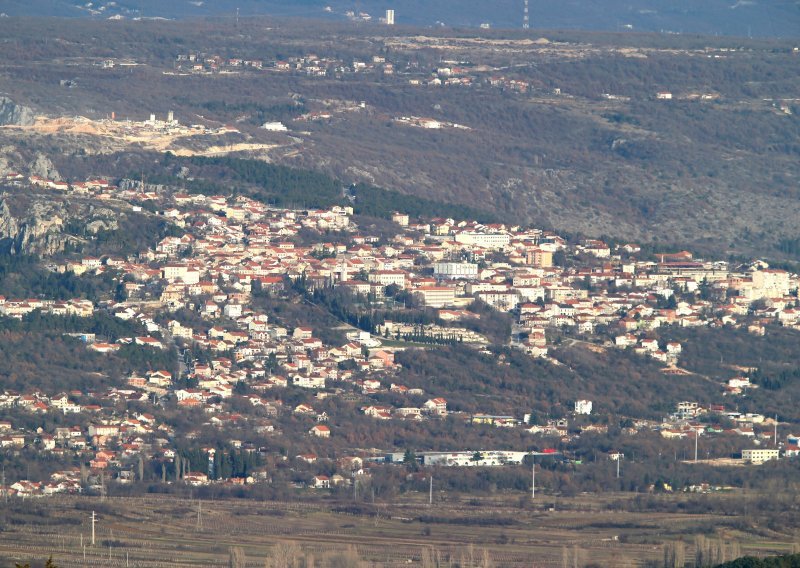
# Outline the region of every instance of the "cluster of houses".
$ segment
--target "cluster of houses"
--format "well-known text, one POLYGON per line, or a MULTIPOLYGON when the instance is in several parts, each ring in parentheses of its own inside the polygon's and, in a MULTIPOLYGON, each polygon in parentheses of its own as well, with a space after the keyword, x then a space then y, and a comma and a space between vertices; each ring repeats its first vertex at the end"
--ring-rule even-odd
POLYGON ((227 70, 235 70, 246 69, 261 70, 264 66, 263 61, 259 59, 225 58, 218 55, 208 55, 195 52, 178 54, 175 59, 176 69, 187 70, 197 73, 204 73, 223 72, 227 70))
POLYGON ((66 316, 73 315, 79 317, 90 317, 94 314, 95 306, 91 301, 79 298, 64 301, 44 300, 35 298, 19 300, 7 299, 3 296, 0 296, 0 316, 10 317, 21 319, 28 314, 38 310, 42 313, 58 316, 66 316))
MULTIPOLYGON (((103 309, 121 319, 138 321, 148 334, 114 341, 83 334, 88 350, 112 354, 126 344, 145 349, 184 349, 181 376, 162 369, 127 378, 126 385, 88 396, 81 393, 4 393, 0 402, 36 412, 88 413, 91 424, 70 432, 8 432, 0 444, 79 453, 92 474, 112 469, 120 480, 130 478, 131 463, 141 455, 169 460, 176 456, 168 428, 145 415, 123 416, 111 410, 117 402, 159 403, 171 399, 180 407, 202 409, 208 426, 244 428, 263 434, 275 433, 275 417, 285 414, 307 418, 305 434, 317 443, 336 436, 338 426, 315 403, 329 397, 359 397, 361 413, 376 420, 436 420, 451 414, 443 397, 401 384, 395 351, 423 337, 431 344, 459 341, 481 348, 488 340, 468 326, 481 318, 473 303, 515 315, 511 345, 537 357, 548 357, 548 336, 554 329, 571 330, 605 348, 604 343, 634 350, 676 368, 683 346, 659 340, 655 332, 660 326, 762 325, 773 323, 800 329, 797 302, 798 276, 757 263, 739 268, 723 262, 697 260, 688 252, 660 255, 654 260, 639 260, 637 245, 610 246, 594 239, 571 244, 555 233, 507 224, 440 218, 414 220, 400 211, 392 216, 397 232, 388 238, 365 234, 352 222, 353 210, 347 206, 300 210, 274 208, 249 198, 196 195, 126 183, 118 187, 101 180, 86 182, 86 191, 126 200, 141 210, 140 202, 151 202, 183 235, 163 237, 152 249, 127 257, 83 258, 65 263, 58 269, 79 274, 112 272, 119 276, 126 300, 103 302, 103 309), (419 325, 387 320, 371 331, 350 329, 342 342, 323 341, 313 327, 291 327, 272 320, 254 299, 281 293, 293 285, 305 291, 343 290, 357 302, 379 302, 397 311, 430 308, 436 315, 436 323, 419 325), (276 389, 301 388, 306 400, 292 408, 284 408, 276 389), (571 269, 558 266, 554 258, 567 253, 582 261, 571 269), (303 245, 303 231, 337 236, 303 245), (395 406, 376 402, 384 392, 403 396, 395 406), (196 351, 209 354, 201 359, 190 355, 196 351), (691 301, 678 300, 684 294, 694 294, 691 301), (237 385, 247 385, 245 394, 237 393, 237 385), (197 315, 187 320, 177 313, 197 315)), ((86 301, 0 300, 0 314, 20 318, 36 309, 56 315, 90 316, 99 308, 86 301)), ((526 428, 531 433, 569 438, 566 420, 532 426, 527 418, 476 414, 466 418, 475 426, 526 428)), ((697 408, 680 407, 677 415, 658 427, 664 437, 697 436, 697 408)), ((745 437, 757 418, 727 413, 745 437)), ((731 392, 752 387, 745 377, 736 377, 725 386, 731 392)), ((183 479, 196 484, 211 482, 201 472, 187 472, 183 479)), ((575 415, 591 414, 592 401, 576 401, 575 415)), ((749 437, 766 440, 767 431, 749 437)))
POLYGON ((745 413, 726 409, 724 405, 704 405, 694 401, 682 401, 677 404, 675 412, 665 418, 657 428, 664 439, 695 439, 701 437, 710 437, 722 435, 737 436, 744 438, 751 445, 742 449, 741 462, 757 464, 782 457, 791 458, 800 455, 797 436, 789 434, 784 442, 779 439, 777 418, 769 418, 759 413, 745 413))
MULTIPOLYGON (((495 74, 492 67, 464 62, 443 60, 431 68, 414 59, 405 58, 401 61, 393 61, 381 53, 361 59, 346 60, 333 56, 324 56, 313 53, 272 61, 190 52, 178 54, 175 59, 173 72, 209 75, 214 74, 233 74, 245 72, 268 72, 289 73, 315 78, 340 78, 357 74, 390 78, 400 74, 409 85, 433 87, 471 87, 475 85, 483 85, 509 92, 526 93, 533 89, 530 81, 518 78, 495 74)), ((561 94, 557 88, 554 94, 561 94)))
POLYGON ((227 58, 217 55, 210 55, 198 53, 185 53, 176 55, 175 65, 177 70, 200 74, 227 73, 235 73, 247 70, 251 71, 264 71, 290 73, 295 73, 310 77, 339 77, 345 74, 360 73, 380 73, 387 76, 394 74, 394 66, 392 62, 387 62, 384 56, 376 55, 370 60, 359 60, 347 61, 334 57, 321 57, 315 54, 308 54, 297 57, 290 57, 284 60, 265 62, 259 59, 227 58))

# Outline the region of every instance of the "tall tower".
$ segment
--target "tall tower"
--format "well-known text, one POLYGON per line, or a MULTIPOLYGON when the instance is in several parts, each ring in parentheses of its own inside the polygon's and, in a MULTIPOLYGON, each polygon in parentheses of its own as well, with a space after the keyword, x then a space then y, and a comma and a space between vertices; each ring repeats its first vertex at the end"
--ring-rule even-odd
POLYGON ((386 12, 386 24, 391 26, 395 24, 395 11, 392 9, 387 9, 386 12))
POLYGON ((523 24, 523 29, 529 29, 529 0, 524 0, 523 24))

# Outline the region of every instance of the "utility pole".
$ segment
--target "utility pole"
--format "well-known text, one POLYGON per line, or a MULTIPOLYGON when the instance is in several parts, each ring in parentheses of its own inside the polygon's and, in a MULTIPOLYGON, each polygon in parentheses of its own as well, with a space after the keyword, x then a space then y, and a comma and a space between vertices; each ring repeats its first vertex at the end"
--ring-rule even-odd
MULTIPOLYGON (((775 417, 774 426, 774 442, 775 448, 778 448, 778 416, 776 413, 775 417)), ((5 482, 2 484, 5 485, 5 482)))
POLYGON ((432 505, 433 497, 433 477, 431 474, 430 478, 429 493, 429 506, 432 505))
POLYGON ((695 444, 694 461, 697 462, 698 460, 698 446, 699 432, 695 427, 695 444))
POLYGON ((201 530, 202 526, 202 501, 198 500, 198 509, 196 526, 196 530, 201 530))
POLYGON ((92 546, 95 546, 95 531, 96 515, 94 511, 92 511, 91 524, 92 522, 92 546))
POLYGON ((617 466, 616 477, 619 478, 620 476, 620 468, 621 456, 622 455, 618 454, 617 459, 617 466))
POLYGON ((535 499, 535 488, 536 490, 535 483, 535 458, 533 454, 532 455, 532 500, 535 499))

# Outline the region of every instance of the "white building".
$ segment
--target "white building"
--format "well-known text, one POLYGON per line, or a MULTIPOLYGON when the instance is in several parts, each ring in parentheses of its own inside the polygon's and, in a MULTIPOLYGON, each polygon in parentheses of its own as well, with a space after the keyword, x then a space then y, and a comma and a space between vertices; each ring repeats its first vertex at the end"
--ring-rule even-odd
POLYGON ((434 273, 438 278, 455 279, 476 279, 478 276, 478 265, 474 263, 458 262, 436 262, 434 265, 434 273))
POLYGON ((281 122, 275 121, 277 122, 267 122, 261 127, 268 131, 275 132, 285 132, 289 129, 281 122))
POLYGON ((779 298, 788 294, 791 288, 789 274, 787 271, 769 269, 756 271, 752 273, 753 286, 756 292, 755 297, 779 298))
POLYGON ((298 387, 302 388, 315 389, 321 389, 325 388, 325 378, 321 376, 306 376, 298 375, 293 377, 293 384, 298 387))
POLYGON ((386 24, 391 26, 396 24, 395 23, 395 11, 392 9, 387 9, 386 12, 385 21, 386 19, 386 24))
POLYGON ((753 449, 746 449, 742 451, 742 460, 755 464, 760 464, 768 460, 779 459, 779 449, 768 449, 757 448, 753 449))
POLYGON ((422 287, 414 291, 414 295, 420 299, 427 306, 438 308, 454 305, 455 299, 455 288, 443 287, 428 286, 422 287))
POLYGON ((240 304, 230 303, 232 304, 226 304, 223 309, 223 313, 226 317, 234 319, 240 317, 242 314, 243 306, 240 304))
POLYGON ((465 231, 455 235, 455 241, 461 244, 477 246, 489 249, 505 249, 510 243, 510 235, 505 233, 486 233, 465 231))
POLYGON ((391 218, 393 222, 401 226, 406 227, 409 225, 410 219, 408 214, 398 212, 393 213, 391 218))
POLYGON ((587 415, 591 414, 593 405, 592 401, 586 400, 579 400, 575 402, 574 410, 576 414, 580 414, 587 415))
POLYGON ((170 282, 180 281, 189 285, 199 283, 200 277, 200 272, 192 267, 184 264, 167 264, 162 269, 162 278, 163 278, 170 282))
POLYGON ((505 291, 501 292, 489 291, 485 291, 476 293, 476 298, 494 308, 500 310, 513 310, 519 304, 520 296, 515 292, 511 292, 505 291))
POLYGON ((400 288, 406 288, 406 273, 398 270, 380 270, 378 271, 370 272, 368 275, 368 281, 379 284, 383 286, 387 286, 394 285, 400 288))

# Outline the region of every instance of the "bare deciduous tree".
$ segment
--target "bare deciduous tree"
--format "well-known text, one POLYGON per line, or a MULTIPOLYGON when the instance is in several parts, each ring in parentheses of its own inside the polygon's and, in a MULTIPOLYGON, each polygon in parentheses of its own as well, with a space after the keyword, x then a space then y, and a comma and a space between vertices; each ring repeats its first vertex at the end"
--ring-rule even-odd
POLYGON ((246 557, 244 551, 241 547, 233 546, 229 548, 229 568, 246 568, 246 557))

